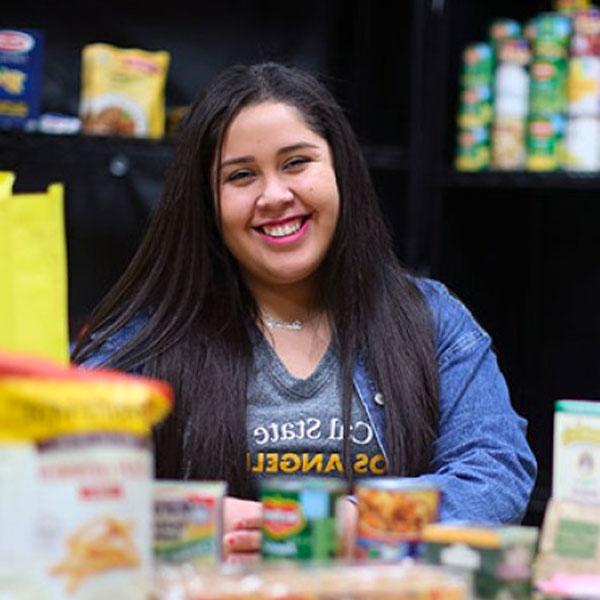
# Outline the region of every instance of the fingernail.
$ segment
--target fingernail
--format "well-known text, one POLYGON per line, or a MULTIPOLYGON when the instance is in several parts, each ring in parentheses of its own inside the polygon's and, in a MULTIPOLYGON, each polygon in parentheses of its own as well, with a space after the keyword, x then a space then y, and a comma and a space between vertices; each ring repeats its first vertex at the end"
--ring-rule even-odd
POLYGON ((246 528, 245 521, 243 520, 239 520, 235 525, 235 529, 238 530, 244 529, 246 528))
POLYGON ((235 537, 230 535, 228 536, 226 536, 225 541, 226 544, 231 547, 235 545, 236 541, 235 537))

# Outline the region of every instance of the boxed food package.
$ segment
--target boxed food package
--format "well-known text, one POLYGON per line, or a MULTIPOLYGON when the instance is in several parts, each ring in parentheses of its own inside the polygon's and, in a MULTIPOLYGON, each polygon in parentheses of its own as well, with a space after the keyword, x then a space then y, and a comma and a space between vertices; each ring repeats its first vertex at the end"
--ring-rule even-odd
POLYGON ((161 480, 154 483, 154 555, 157 563, 176 564, 189 564, 198 566, 216 564, 221 560, 223 527, 223 504, 227 488, 226 481, 179 481, 161 480))
MULTIPOLYGON (((595 576, 598 584, 600 581, 600 506, 575 502, 561 499, 551 498, 545 512, 538 553, 534 563, 533 576, 537 588, 549 591, 558 584, 571 586, 570 593, 562 594, 566 597, 577 597, 573 592, 579 586, 585 584, 586 580, 595 576)), ((596 595, 582 595, 587 598, 600 597, 600 587, 596 587, 596 595)))
POLYGON ((600 401, 560 400, 555 403, 554 424, 553 453, 552 497, 559 499, 566 499, 584 503, 600 503, 600 401))
POLYGON ((82 85, 79 111, 84 133, 95 135, 109 135, 146 138, 162 138, 165 130, 165 88, 170 57, 167 51, 148 51, 140 49, 122 49, 109 44, 96 43, 85 46, 82 53, 82 85))
POLYGON ((17 128, 25 128, 38 117, 40 109, 44 36, 42 31, 33 29, 0 29, 0 128, 6 129, 17 128))
POLYGON ((0 355, 0 543, 0 597, 5 598, 47 600, 79 600, 110 597, 146 600, 150 591, 152 571, 152 497, 153 455, 150 439, 151 427, 170 412, 172 389, 162 382, 105 370, 83 370, 40 359, 0 355))
POLYGON ((505 597, 517 600, 530 600, 532 586, 532 566, 536 550, 539 533, 537 527, 511 526, 484 526, 467 523, 441 523, 426 526, 423 532, 420 552, 421 560, 429 564, 440 565, 457 570, 471 573, 473 580, 473 590, 476 597, 484 599, 505 597))

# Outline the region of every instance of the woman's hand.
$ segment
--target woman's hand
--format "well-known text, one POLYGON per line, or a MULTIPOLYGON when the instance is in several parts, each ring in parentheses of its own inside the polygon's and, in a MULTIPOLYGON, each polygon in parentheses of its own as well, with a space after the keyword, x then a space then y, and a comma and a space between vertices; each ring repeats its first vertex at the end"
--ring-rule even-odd
POLYGON ((223 549, 226 562, 256 562, 260 559, 262 515, 262 506, 260 502, 230 497, 226 497, 224 503, 224 528, 223 549))
POLYGON ((343 503, 343 509, 342 522, 343 526, 342 541, 342 551, 343 557, 349 559, 353 558, 355 545, 358 520, 358 508, 356 503, 346 498, 343 503))

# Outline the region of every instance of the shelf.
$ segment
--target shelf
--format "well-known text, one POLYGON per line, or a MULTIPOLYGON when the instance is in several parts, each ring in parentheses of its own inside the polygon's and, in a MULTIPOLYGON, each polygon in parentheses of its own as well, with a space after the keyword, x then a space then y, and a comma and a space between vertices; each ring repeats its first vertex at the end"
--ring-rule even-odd
POLYGON ((592 173, 547 172, 543 173, 531 172, 508 172, 492 171, 472 173, 467 173, 452 171, 445 171, 440 178, 440 187, 448 189, 489 189, 493 188, 508 189, 539 189, 562 190, 600 190, 600 172, 592 173))

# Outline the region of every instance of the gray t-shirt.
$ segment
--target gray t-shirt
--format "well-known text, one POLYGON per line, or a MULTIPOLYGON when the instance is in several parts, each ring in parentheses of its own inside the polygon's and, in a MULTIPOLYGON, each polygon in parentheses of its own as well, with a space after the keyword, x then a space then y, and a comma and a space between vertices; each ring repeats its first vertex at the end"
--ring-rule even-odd
MULTIPOLYGON (((343 431, 341 401, 341 368, 332 344, 312 374, 306 380, 291 375, 266 339, 260 335, 254 346, 254 372, 248 388, 248 468, 256 484, 266 475, 284 475, 343 476, 343 431)), ((359 398, 353 394, 351 452, 355 478, 385 473, 385 462, 365 410, 359 398)))

